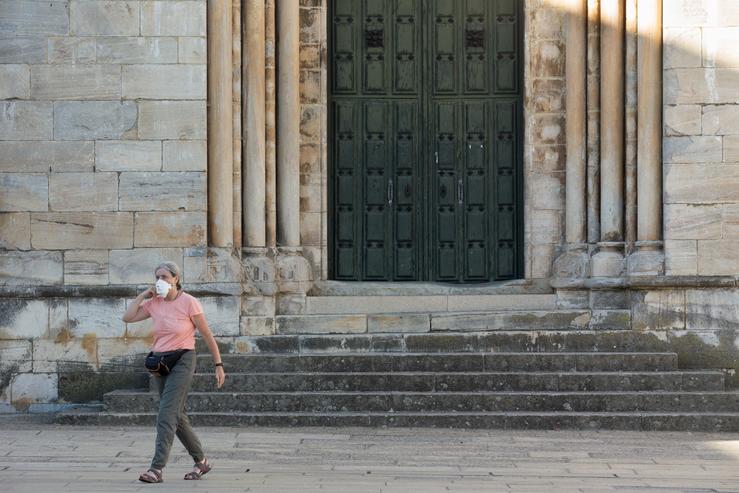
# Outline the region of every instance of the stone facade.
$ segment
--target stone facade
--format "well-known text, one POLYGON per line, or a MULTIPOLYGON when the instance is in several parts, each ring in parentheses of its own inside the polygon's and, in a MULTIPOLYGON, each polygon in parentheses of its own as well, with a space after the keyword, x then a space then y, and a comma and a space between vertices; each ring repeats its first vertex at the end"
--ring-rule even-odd
MULTIPOLYGON (((45 409, 51 404, 99 398, 103 390, 140 382, 132 371, 150 344, 150 323, 120 323, 125 304, 150 281, 155 264, 170 258, 183 266, 185 287, 202 299, 211 327, 226 351, 250 352, 262 336, 416 332, 523 328, 592 330, 629 328, 652 332, 671 343, 686 366, 737 369, 737 270, 739 254, 732 245, 739 230, 739 103, 739 58, 724 47, 739 40, 739 10, 728 2, 676 0, 664 8, 663 234, 665 275, 592 277, 587 264, 574 280, 553 277, 553 263, 565 241, 566 111, 566 48, 568 2, 561 0, 524 0, 524 279, 505 286, 355 285, 328 282, 328 225, 327 0, 300 0, 300 71, 299 249, 273 249, 274 221, 267 224, 266 248, 213 248, 208 233, 207 1, 201 0, 0 0, 0 382, 0 410, 45 409)), ((241 117, 241 0, 233 0, 234 50, 234 236, 241 235, 241 117)), ((587 90, 589 101, 599 101, 599 30, 591 20, 588 26, 587 90)), ((588 105, 588 181, 598 180, 599 106, 588 105)), ((275 92, 275 26, 265 40, 267 89, 275 92)), ((634 216, 633 185, 627 176, 626 208, 634 216)), ((588 222, 587 242, 599 242, 597 223, 588 222)), ((274 193, 267 189, 266 215, 275 216, 274 193)), ((627 74, 627 104, 633 105, 633 70, 627 74)), ((275 142, 267 128, 267 160, 274 158, 275 142)), ((632 146, 638 137, 630 126, 626 135, 632 146)), ((267 0, 266 14, 274 16, 275 1, 267 0)), ((590 217, 599 212, 588 196, 590 217)), ((633 151, 627 173, 636 173, 633 151)))
MULTIPOLYGON (((170 258, 180 263, 206 245, 206 1, 2 0, 0 4, 0 227, 0 284, 5 293, 0 301, 0 362, 1 402, 19 409, 55 401, 69 386, 68 370, 100 369, 146 348, 149 331, 120 321, 127 298, 152 277, 153 263, 170 258), (53 288, 58 297, 23 298, 22 291, 53 288), (90 296, 69 297, 70 290, 88 286, 90 296), (111 294, 119 286, 130 294, 111 294)), ((228 308, 213 326, 230 334, 238 324, 238 309, 228 308)))
POLYGON ((729 47, 739 36, 739 11, 728 2, 681 1, 665 10, 664 102, 665 106, 664 138, 665 222, 664 226, 667 274, 698 276, 735 275, 739 267, 739 256, 735 248, 737 212, 739 208, 739 177, 734 168, 739 161, 736 150, 739 139, 739 60, 729 47))

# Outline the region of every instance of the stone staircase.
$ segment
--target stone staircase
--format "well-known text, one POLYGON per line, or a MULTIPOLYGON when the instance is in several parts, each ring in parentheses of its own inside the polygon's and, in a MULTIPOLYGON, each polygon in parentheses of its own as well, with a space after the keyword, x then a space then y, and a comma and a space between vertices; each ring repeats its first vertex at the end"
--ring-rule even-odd
MULTIPOLYGON (((718 431, 739 431, 739 393, 725 390, 722 371, 679 371, 677 355, 668 350, 666 343, 649 334, 630 331, 467 332, 336 336, 273 336, 254 339, 251 354, 227 354, 222 357, 228 374, 225 388, 215 391, 210 356, 200 355, 187 411, 195 424, 227 426, 399 426, 474 428, 605 429, 718 431)), ((102 411, 71 410, 57 415, 59 423, 117 425, 154 424, 158 396, 153 391, 120 390, 106 395, 102 411)))

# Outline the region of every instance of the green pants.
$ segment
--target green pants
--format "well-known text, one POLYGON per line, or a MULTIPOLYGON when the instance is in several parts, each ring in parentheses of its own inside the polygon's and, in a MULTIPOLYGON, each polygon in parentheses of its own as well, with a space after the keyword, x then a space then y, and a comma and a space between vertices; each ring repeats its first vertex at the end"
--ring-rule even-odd
POLYGON ((154 376, 160 399, 159 409, 156 423, 157 433, 154 457, 151 464, 151 468, 161 470, 166 466, 175 434, 188 452, 197 463, 205 459, 201 444, 194 432, 184 409, 188 392, 191 385, 196 364, 196 355, 194 350, 184 353, 168 376, 154 376))

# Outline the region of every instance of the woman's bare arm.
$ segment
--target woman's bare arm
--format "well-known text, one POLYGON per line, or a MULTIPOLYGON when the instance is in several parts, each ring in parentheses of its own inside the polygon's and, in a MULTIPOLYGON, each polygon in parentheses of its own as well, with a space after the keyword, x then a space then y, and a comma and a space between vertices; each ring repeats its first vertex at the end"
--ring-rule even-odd
MULTIPOLYGON (((193 317, 193 320, 197 328, 209 349, 213 359, 214 363, 221 363, 221 355, 216 341, 203 314, 198 314, 193 317)), ((222 387, 225 381, 225 372, 222 366, 216 366, 215 370, 216 376, 217 388, 222 387)))

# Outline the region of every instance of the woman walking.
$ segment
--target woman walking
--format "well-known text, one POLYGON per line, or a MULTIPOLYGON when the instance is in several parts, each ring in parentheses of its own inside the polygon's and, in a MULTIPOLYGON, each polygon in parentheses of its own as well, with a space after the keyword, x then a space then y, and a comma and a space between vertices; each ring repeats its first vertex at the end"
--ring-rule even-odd
POLYGON ((154 457, 148 470, 139 476, 139 481, 158 484, 164 480, 162 472, 167 462, 175 433, 195 462, 193 470, 185 475, 184 480, 199 480, 211 469, 184 409, 196 365, 195 342, 195 329, 197 329, 209 348, 215 364, 216 385, 220 389, 226 379, 218 347, 205 319, 200 301, 182 290, 180 268, 173 262, 164 262, 155 269, 156 284, 137 296, 122 317, 124 322, 131 323, 153 318, 154 343, 147 364, 152 360, 160 360, 164 368, 154 375, 160 399, 156 425, 157 432, 154 457))

